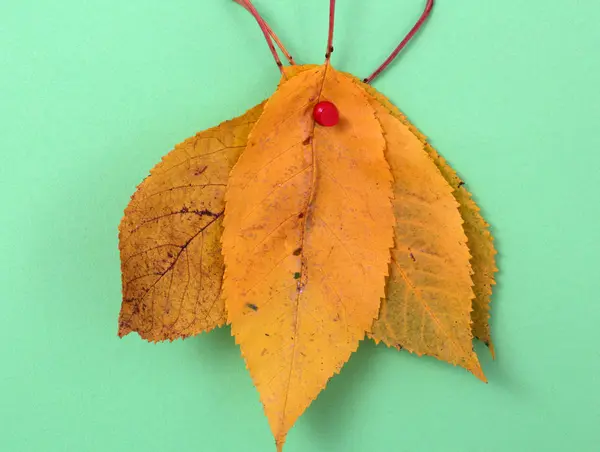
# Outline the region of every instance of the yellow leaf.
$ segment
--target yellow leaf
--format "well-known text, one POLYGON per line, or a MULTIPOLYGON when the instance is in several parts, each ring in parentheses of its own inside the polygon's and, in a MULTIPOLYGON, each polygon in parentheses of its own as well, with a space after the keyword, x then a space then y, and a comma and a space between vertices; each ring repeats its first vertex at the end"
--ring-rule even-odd
POLYGON ((221 295, 223 264, 220 241, 224 206, 224 196, 229 173, 245 146, 248 134, 263 110, 261 104, 240 117, 198 134, 175 147, 139 186, 126 210, 120 226, 119 245, 121 257, 123 301, 119 321, 119 335, 123 336, 133 331, 149 341, 171 340, 194 335, 223 324, 225 320, 224 304, 221 295))
POLYGON ((477 358, 472 348, 471 313, 472 301, 470 256, 457 203, 452 194, 452 189, 423 148, 423 144, 415 135, 376 100, 372 98, 372 104, 381 123, 387 143, 386 157, 391 167, 394 180, 395 241, 385 299, 381 303, 380 315, 373 325, 373 338, 392 346, 399 345, 412 352, 434 356, 439 359, 465 367, 481 379, 485 380, 477 358))
POLYGON ((305 71, 282 85, 266 104, 263 114, 250 134, 248 146, 231 173, 226 199, 223 241, 226 270, 223 284, 229 322, 259 393, 279 449, 283 446, 288 430, 334 374, 338 372, 370 328, 378 313, 388 269, 394 222, 390 199, 392 178, 384 154, 385 141, 378 121, 364 91, 348 77, 325 65, 305 71), (311 110, 320 99, 336 103, 341 115, 340 124, 330 128, 315 126, 311 110))
POLYGON ((489 321, 489 309, 492 287, 495 283, 494 274, 498 271, 495 262, 496 251, 494 245, 492 236, 489 231, 489 225, 482 216, 479 208, 472 198, 461 179, 441 155, 432 147, 427 142, 426 138, 387 98, 370 86, 363 84, 362 86, 394 116, 400 120, 423 144, 425 150, 431 157, 443 176, 453 189, 453 194, 459 204, 459 210, 464 222, 463 227, 468 240, 467 244, 472 255, 471 259, 473 287, 475 295, 471 317, 473 322, 472 327, 474 336, 487 344, 493 355, 494 351, 491 339, 489 321))
POLYGON ((442 173, 454 190, 454 195, 460 204, 459 208, 464 222, 463 226, 468 240, 469 249, 472 255, 471 262, 473 273, 472 277, 475 296, 473 300, 472 327, 474 336, 483 341, 494 355, 494 349, 491 337, 489 321, 489 310, 492 288, 495 283, 494 275, 498 270, 495 263, 496 252, 491 234, 489 230, 489 225, 483 218, 478 207, 465 187, 463 182, 456 173, 447 163, 444 158, 429 146, 425 147, 442 173))

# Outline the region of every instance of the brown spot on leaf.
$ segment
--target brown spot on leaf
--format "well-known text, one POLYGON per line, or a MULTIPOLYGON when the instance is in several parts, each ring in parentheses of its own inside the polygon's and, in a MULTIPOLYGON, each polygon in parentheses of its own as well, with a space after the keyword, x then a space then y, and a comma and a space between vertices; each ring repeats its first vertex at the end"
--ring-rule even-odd
POLYGON ((204 166, 204 167, 196 169, 193 174, 195 175, 193 176, 199 176, 201 175, 207 170, 208 166, 204 166))

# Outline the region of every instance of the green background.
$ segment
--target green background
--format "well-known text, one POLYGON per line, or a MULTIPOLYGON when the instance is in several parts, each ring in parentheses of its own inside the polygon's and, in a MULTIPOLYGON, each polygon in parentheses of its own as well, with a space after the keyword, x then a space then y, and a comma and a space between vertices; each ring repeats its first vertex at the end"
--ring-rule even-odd
MULTIPOLYGON (((172 146, 198 131, 240 114, 273 92, 279 76, 256 25, 244 10, 229 0, 7 0, 0 2, 0 451, 15 451, 272 451, 273 441, 256 392, 228 328, 185 341, 151 346, 133 335, 119 341, 116 334, 121 289, 116 226, 136 185, 172 146)), ((490 384, 484 385, 466 372, 430 358, 420 358, 365 342, 289 433, 286 451, 367 451, 454 452, 597 451, 600 446, 599 258, 600 132, 600 4, 594 0, 438 0, 432 19, 406 52, 375 84, 417 124, 466 180, 498 238, 500 272, 493 302, 493 328, 498 360, 477 345, 490 384)), ((334 65, 364 78, 378 65, 417 18, 425 0, 339 0, 334 65)), ((301 63, 322 63, 326 43, 327 0, 256 0, 257 5, 301 63)))

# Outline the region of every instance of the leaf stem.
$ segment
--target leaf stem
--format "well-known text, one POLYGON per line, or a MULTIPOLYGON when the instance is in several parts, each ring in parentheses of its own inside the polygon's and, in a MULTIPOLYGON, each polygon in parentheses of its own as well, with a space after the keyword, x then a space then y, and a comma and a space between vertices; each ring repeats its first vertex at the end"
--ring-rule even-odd
POLYGON ((326 52, 326 63, 329 62, 332 53, 334 49, 333 46, 334 21, 335 17, 335 6, 336 0, 330 0, 329 24, 328 38, 326 52))
POLYGON ((237 3, 245 7, 253 16, 257 22, 260 28, 264 35, 270 50, 281 73, 284 74, 283 69, 283 65, 276 50, 270 35, 266 26, 266 24, 256 9, 249 0, 233 0, 237 3))
POLYGON ((282 64, 273 45, 273 40, 291 65, 296 65, 295 61, 276 34, 268 24, 261 16, 253 5, 250 0, 232 0, 246 9, 254 17, 266 38, 268 44, 278 66, 281 71, 282 64))
POLYGON ((265 24, 269 33, 274 41, 286 58, 290 64, 291 65, 296 65, 296 63, 291 55, 287 50, 279 38, 269 25, 265 21, 265 24))
POLYGON ((434 0, 427 0, 427 2, 424 11, 419 19, 413 27, 405 37, 396 48, 378 69, 374 71, 371 75, 363 80, 366 83, 371 83, 382 71, 386 69, 389 64, 395 59, 400 52, 408 43, 420 29, 430 14, 434 4, 434 0))

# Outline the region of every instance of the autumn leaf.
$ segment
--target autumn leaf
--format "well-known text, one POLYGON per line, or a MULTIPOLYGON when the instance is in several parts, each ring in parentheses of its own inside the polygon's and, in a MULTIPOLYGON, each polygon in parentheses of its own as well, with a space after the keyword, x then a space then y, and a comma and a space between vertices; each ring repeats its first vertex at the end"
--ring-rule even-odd
POLYGON ((473 309, 471 314, 473 335, 487 344, 493 355, 494 353, 489 324, 489 310, 492 287, 495 283, 494 274, 498 271, 495 261, 496 252, 488 224, 481 215, 479 208, 472 198, 463 181, 446 161, 427 141, 426 137, 412 124, 408 120, 405 115, 384 96, 368 84, 362 84, 366 91, 414 134, 422 143, 425 151, 429 154, 445 179, 453 189, 453 194, 459 205, 459 211, 463 220, 463 226, 466 236, 471 258, 473 289, 475 296, 473 300, 473 309))
POLYGON ((459 210, 464 222, 463 227, 468 240, 469 249, 472 255, 471 259, 473 287, 475 298, 473 299, 472 324, 473 335, 487 345, 493 355, 495 354, 491 336, 489 320, 490 316, 489 311, 492 292, 492 287, 495 283, 494 275, 498 271, 495 261, 496 252, 492 236, 489 230, 489 225, 482 216, 479 208, 472 198, 470 192, 466 189, 462 180, 444 159, 444 158, 427 144, 426 149, 446 179, 454 190, 454 195, 459 203, 459 210))
POLYGON ((119 321, 119 335, 123 336, 133 331, 149 341, 171 340, 194 335, 223 324, 225 320, 225 309, 221 294, 223 267, 220 242, 224 207, 224 196, 229 173, 245 146, 248 134, 262 112, 262 103, 240 117, 198 134, 175 147, 139 186, 126 210, 120 226, 119 245, 121 257, 123 301, 119 321))
POLYGON ((389 345, 399 345, 411 352, 430 355, 442 360, 465 367, 481 379, 485 380, 472 346, 471 318, 472 300, 470 256, 457 203, 449 185, 424 149, 421 141, 376 100, 371 100, 383 128, 386 141, 386 157, 391 166, 394 182, 395 243, 392 253, 390 274, 379 317, 373 326, 373 338, 389 345))
POLYGON ((384 155, 385 141, 379 124, 363 90, 348 77, 325 65, 303 72, 282 85, 266 104, 264 111, 250 135, 247 147, 231 173, 226 198, 223 244, 226 268, 223 284, 229 322, 259 393, 279 449, 283 444, 289 428, 347 360, 378 315, 393 242, 393 215, 390 201, 392 176, 384 155), (324 99, 336 104, 345 115, 335 128, 315 127, 312 111, 315 104, 324 99))
POLYGON ((491 234, 489 230, 489 225, 482 216, 479 208, 472 198, 470 192, 466 189, 462 180, 444 159, 431 146, 425 145, 427 150, 446 179, 454 190, 454 195, 459 203, 459 210, 464 222, 463 227, 468 240, 468 245, 472 256, 471 260, 473 285, 475 296, 473 300, 472 323, 473 336, 487 344, 493 356, 495 354, 491 336, 489 320, 490 316, 489 311, 492 292, 492 287, 495 283, 494 275, 498 271, 495 261, 496 252, 491 234))

